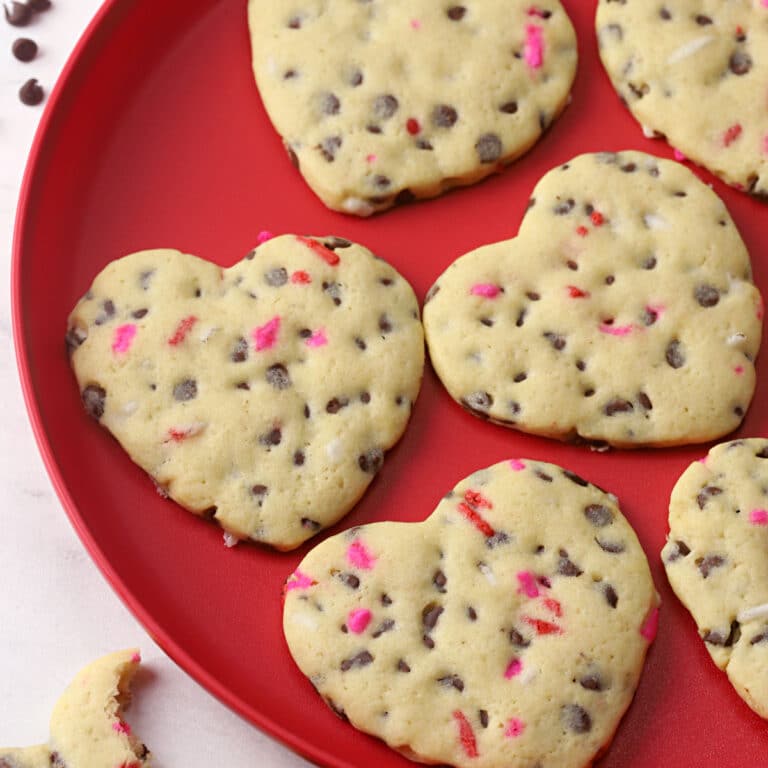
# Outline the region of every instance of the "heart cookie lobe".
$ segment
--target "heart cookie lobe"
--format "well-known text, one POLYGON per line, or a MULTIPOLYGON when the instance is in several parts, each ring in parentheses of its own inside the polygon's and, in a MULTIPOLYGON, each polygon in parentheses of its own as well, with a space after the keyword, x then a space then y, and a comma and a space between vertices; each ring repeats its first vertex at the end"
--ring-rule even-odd
POLYGON ((332 537, 311 550, 285 584, 284 631, 292 657, 329 706, 361 730, 376 735, 407 756, 422 762, 486 768, 543 764, 567 768, 586 767, 610 740, 635 691, 657 614, 657 600, 646 558, 634 533, 612 497, 576 475, 551 464, 516 459, 481 470, 458 484, 423 523, 373 523, 332 537))
POLYGON ((669 509, 670 530, 662 557, 670 584, 697 624, 699 634, 715 664, 726 672, 732 685, 749 706, 763 718, 768 718, 768 564, 765 559, 768 546, 768 439, 753 438, 716 445, 702 460, 692 463, 680 477, 672 492, 669 509))
POLYGON ((159 489, 192 512, 214 518, 229 533, 228 541, 244 537, 290 550, 349 511, 382 467, 385 453, 403 433, 419 389, 423 367, 423 336, 416 298, 408 282, 389 265, 364 248, 341 238, 311 238, 286 235, 265 241, 230 270, 173 250, 143 251, 107 265, 70 316, 67 340, 85 409, 116 437, 134 461, 152 476, 159 489))
POLYGON ((517 238, 482 247, 459 258, 438 279, 425 298, 424 324, 432 364, 451 396, 475 415, 523 431, 564 440, 584 440, 623 447, 672 445, 707 441, 730 432, 742 422, 755 388, 754 362, 761 342, 763 303, 752 279, 749 255, 722 201, 684 166, 637 152, 585 154, 547 173, 536 186, 517 238))
POLYGON ((599 0, 596 21, 601 60, 615 88, 648 135, 667 139, 674 148, 736 187, 768 202, 768 111, 765 104, 768 82, 768 6, 761 0, 707 4, 694 0, 671 3, 621 3, 599 0))
POLYGON ((313 190, 329 208, 363 217, 413 199, 436 196, 448 188, 477 182, 527 151, 565 106, 575 73, 577 54, 575 32, 561 4, 555 0, 535 4, 527 0, 476 0, 471 3, 435 3, 428 0, 390 0, 386 3, 307 0, 291 5, 260 0, 249 0, 249 20, 255 78, 266 109, 293 162, 313 190))

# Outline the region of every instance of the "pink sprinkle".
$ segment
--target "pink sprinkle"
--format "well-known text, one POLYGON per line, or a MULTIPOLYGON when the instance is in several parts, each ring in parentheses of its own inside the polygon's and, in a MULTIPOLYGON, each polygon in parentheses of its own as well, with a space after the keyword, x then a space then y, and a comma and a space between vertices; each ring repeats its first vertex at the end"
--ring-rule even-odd
POLYGON ((734 372, 738 375, 742 375, 744 372, 744 367, 740 365, 734 367, 734 372))
POLYGON ((420 20, 416 19, 412 19, 410 22, 411 27, 415 30, 417 30, 421 28, 421 24, 420 20))
POLYGON ((374 163, 377 159, 377 155, 373 154, 368 154, 366 157, 366 162, 370 164, 374 163))
POLYGON ((681 162, 685 161, 687 159, 685 155, 677 149, 673 149, 673 156, 676 161, 681 162))
POLYGON ((291 576, 289 581, 286 582, 285 587, 286 592, 298 589, 306 589, 316 584, 316 582, 310 577, 297 569, 291 576))
POLYGON ((509 738, 516 738, 522 735, 525 728, 525 724, 520 718, 511 718, 508 722, 505 732, 505 736, 509 738))
POLYGON ((537 69, 541 67, 543 63, 543 45, 542 28, 536 25, 526 25, 526 39, 524 49, 524 59, 529 68, 533 69, 537 69))
POLYGON ((112 724, 112 729, 118 733, 130 735, 131 729, 128 724, 121 721, 117 721, 112 724))
POLYGON ((349 563, 363 570, 372 570, 374 566, 376 559, 367 548, 360 540, 354 540, 347 550, 346 556, 349 563))
POLYGON ((702 464, 704 465, 708 464, 707 463, 708 456, 705 456, 698 459, 697 458, 697 462, 702 464))
POLYGON ((305 341, 305 345, 312 348, 320 347, 326 345, 328 342, 325 330, 321 328, 314 332, 305 341))
POLYGON ((255 343, 256 352, 271 348, 276 345, 281 321, 279 316, 275 316, 262 326, 255 328, 252 332, 252 336, 255 343))
POLYGON ((349 612, 346 624, 349 630, 356 634, 362 634, 370 622, 372 617, 372 614, 370 610, 362 608, 356 608, 349 612))
POLYGON ((115 331, 112 346, 113 353, 118 354, 126 353, 129 349, 137 332, 137 326, 134 324, 125 324, 116 328, 115 331))
POLYGON ((768 0, 762 0, 762 3, 761 3, 763 7, 768 8, 768 0))
POLYGON ((517 676, 521 673, 523 668, 523 664, 521 660, 514 657, 509 663, 506 668, 504 675, 505 679, 510 679, 517 676))
POLYGON ((768 525, 768 510, 764 509, 753 509, 749 515, 750 522, 754 525, 764 526, 768 525))
POLYGON ((556 600, 552 598, 545 598, 544 603, 545 607, 557 617, 560 618, 562 617, 562 607, 560 603, 556 600))
POLYGON ((496 298, 501 291, 499 286, 492 284, 474 284, 470 291, 471 295, 480 296, 491 299, 496 298))
POLYGON ((634 325, 630 324, 625 326, 614 326, 611 324, 605 322, 600 324, 599 329, 602 333, 618 337, 623 337, 631 334, 634 329, 634 325))
POLYGON ((520 585, 518 593, 523 593, 530 598, 534 598, 539 596, 539 591, 537 585, 535 573, 528 571, 517 572, 517 579, 520 585))
POLYGON ((723 143, 726 148, 735 142, 741 135, 743 130, 741 124, 734 124, 727 129, 723 136, 723 143))
POLYGON ((131 657, 131 661, 133 664, 137 664, 141 662, 141 656, 139 652, 135 652, 131 657))
POLYGON ((312 281, 311 276, 306 271, 302 270, 297 270, 292 273, 291 278, 291 282, 295 284, 310 284, 312 281))
POLYGON ((262 244, 273 238, 275 236, 271 231, 263 230, 258 233, 257 238, 257 244, 262 244))
POLYGON ((513 471, 518 472, 524 470, 526 466, 524 462, 518 459, 511 459, 509 462, 510 467, 513 471))
POLYGON ((653 607, 645 618, 639 633, 649 642, 653 642, 656 636, 658 628, 659 612, 658 607, 653 607))

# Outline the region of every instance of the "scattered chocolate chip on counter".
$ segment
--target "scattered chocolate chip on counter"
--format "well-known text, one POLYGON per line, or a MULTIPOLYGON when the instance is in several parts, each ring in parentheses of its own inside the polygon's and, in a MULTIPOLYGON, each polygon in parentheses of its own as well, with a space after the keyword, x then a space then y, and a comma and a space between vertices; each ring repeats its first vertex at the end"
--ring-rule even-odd
POLYGON ((24 83, 19 90, 19 97, 22 103, 29 106, 35 106, 40 104, 44 98, 44 90, 43 90, 36 78, 31 78, 24 83))
POLYGON ((21 27, 28 25, 32 18, 33 10, 31 6, 25 3, 15 1, 8 4, 4 4, 4 10, 6 21, 13 26, 21 27))
POLYGON ((17 60, 24 62, 31 62, 36 56, 38 51, 38 47, 34 40, 27 38, 17 38, 12 45, 12 53, 17 60))

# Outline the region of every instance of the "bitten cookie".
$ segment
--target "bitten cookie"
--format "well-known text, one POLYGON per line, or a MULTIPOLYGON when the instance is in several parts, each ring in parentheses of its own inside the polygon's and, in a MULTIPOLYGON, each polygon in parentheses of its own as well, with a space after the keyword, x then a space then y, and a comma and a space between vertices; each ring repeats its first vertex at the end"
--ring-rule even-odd
POLYGON ((476 0, 464 4, 426 0, 395 0, 364 2, 341 0, 299 0, 289 3, 249 0, 249 16, 254 72, 263 103, 293 162, 320 200, 333 209, 363 217, 415 198, 432 197, 449 188, 479 181, 528 150, 565 106, 578 61, 575 31, 558 0, 476 0))
POLYGON ((753 710, 768 719, 768 549, 768 439, 740 440, 715 446, 704 459, 690 465, 677 482, 671 496, 669 514, 670 530, 662 557, 671 586, 693 617, 708 651, 717 666, 725 670, 734 688, 753 710))
POLYGON ((645 555, 612 496, 556 465, 514 459, 480 471, 459 483, 423 523, 378 523, 352 529, 324 541, 306 556, 285 584, 284 631, 292 657, 333 711, 361 730, 382 738, 388 745, 417 761, 480 768, 552 766, 571 768, 588 765, 607 746, 633 696, 657 621, 657 600, 645 555))
POLYGON ((674 147, 731 184, 768 201, 768 23, 768 4, 763 0, 671 0, 665 2, 599 0, 596 21, 601 58, 613 85, 648 135, 667 138, 674 147))
POLYGON ((173 250, 143 251, 107 265, 70 316, 68 339, 85 409, 117 438, 133 460, 151 475, 161 491, 192 512, 214 518, 228 533, 225 539, 250 538, 283 549, 293 548, 349 511, 383 465, 384 454, 402 435, 420 386, 424 358, 423 337, 416 298, 409 284, 392 267, 360 246, 338 238, 311 238, 287 235, 266 241, 230 270, 173 250))
POLYGON ((737 428, 749 406, 755 386, 754 360, 761 340, 762 302, 752 279, 748 253, 722 201, 683 166, 637 152, 582 155, 545 175, 535 189, 517 238, 480 248, 461 257, 440 276, 425 300, 424 323, 432 364, 452 397, 476 415, 524 431, 561 439, 585 439, 622 447, 681 444, 709 440, 737 428))
POLYGON ((0 768, 104 768, 108 767, 139 768, 151 765, 150 752, 132 732, 130 726, 122 720, 122 710, 130 698, 130 684, 140 662, 140 656, 135 649, 110 654, 95 661, 80 671, 55 705, 50 724, 50 742, 46 745, 16 749, 0 749, 0 768))

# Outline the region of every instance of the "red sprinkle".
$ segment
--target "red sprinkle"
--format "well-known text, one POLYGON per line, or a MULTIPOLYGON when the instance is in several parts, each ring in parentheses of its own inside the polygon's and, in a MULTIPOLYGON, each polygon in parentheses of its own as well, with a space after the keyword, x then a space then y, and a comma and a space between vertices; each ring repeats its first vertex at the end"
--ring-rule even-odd
POLYGON ((414 118, 409 118, 406 123, 406 129, 410 135, 417 135, 421 131, 421 127, 419 122, 414 118))
POLYGON ((334 266, 340 263, 340 259, 337 254, 314 239, 302 236, 296 236, 297 240, 308 247, 330 265, 334 266))
POLYGON ((190 315, 180 321, 173 335, 168 340, 169 345, 175 346, 181 343, 197 321, 197 316, 190 315))
POLYGON ((169 428, 168 433, 168 440, 175 442, 181 442, 186 439, 189 435, 189 430, 181 430, 174 428, 169 428))
POLYGON ((562 608, 560 603, 556 600, 552 598, 545 598, 544 603, 545 607, 554 614, 558 618, 562 617, 562 608))
POLYGON ((603 225, 605 220, 602 214, 597 211, 593 211, 590 217, 592 222, 594 226, 598 227, 603 225))
POLYGON ((533 627, 538 635, 562 634, 562 629, 554 623, 527 616, 524 616, 523 619, 529 626, 533 627))
POLYGON ((470 489, 465 492, 464 499, 468 505, 477 508, 483 508, 492 509, 493 505, 491 501, 487 499, 479 492, 470 489))
POLYGON ((456 709, 452 714, 459 726, 459 736, 462 747, 468 758, 477 758, 479 755, 477 744, 474 732, 469 722, 463 713, 456 709))
POLYGON ((308 284, 312 282, 311 276, 306 271, 302 270, 298 270, 293 272, 291 276, 291 282, 295 284, 308 284))
POLYGON ((458 511, 487 537, 493 536, 495 532, 488 522, 483 519, 476 511, 472 509, 466 504, 462 502, 458 505, 458 511))
POLYGON ((587 236, 589 232, 587 228, 584 225, 577 227, 576 232, 579 236, 583 237, 587 236))
POLYGON ((723 143, 725 147, 729 147, 732 143, 738 139, 742 132, 742 126, 739 124, 734 124, 728 128, 723 137, 723 143))
POLYGON ((569 285, 567 287, 569 294, 570 298, 590 298, 590 293, 579 288, 575 286, 569 285))

